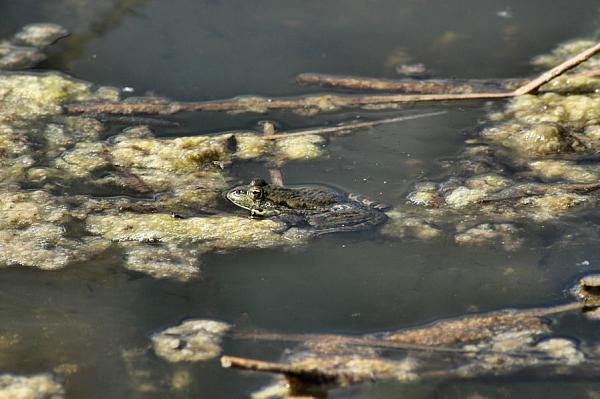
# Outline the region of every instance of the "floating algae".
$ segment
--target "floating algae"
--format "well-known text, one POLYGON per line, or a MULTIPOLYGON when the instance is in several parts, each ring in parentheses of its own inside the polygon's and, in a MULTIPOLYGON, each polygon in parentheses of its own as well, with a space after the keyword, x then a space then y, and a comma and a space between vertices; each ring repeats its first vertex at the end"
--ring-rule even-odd
POLYGON ((169 243, 161 245, 139 245, 135 242, 131 243, 121 243, 120 247, 124 250, 125 254, 124 267, 129 270, 144 273, 159 279, 169 279, 181 281, 187 281, 199 277, 200 273, 200 269, 199 250, 195 248, 185 248, 180 245, 169 243))
POLYGON ((221 355, 223 341, 247 342, 257 346, 263 343, 297 343, 295 347, 284 350, 281 361, 267 361, 226 355, 221 357, 222 367, 274 374, 280 377, 275 383, 255 393, 252 398, 325 397, 329 390, 364 383, 387 380, 405 383, 428 381, 434 383, 441 378, 467 379, 493 375, 506 375, 525 370, 544 379, 562 375, 583 376, 587 378, 600 372, 595 361, 595 347, 556 334, 548 320, 567 312, 581 311, 597 305, 598 275, 589 275, 581 278, 574 292, 581 301, 544 308, 534 308, 519 310, 507 309, 440 320, 425 326, 407 328, 402 330, 361 335, 309 334, 289 334, 264 331, 245 331, 223 322, 206 319, 190 319, 151 336, 154 353, 171 363, 207 361, 221 355))
POLYGON ((66 36, 69 32, 60 25, 49 23, 38 23, 34 24, 26 25, 9 40, 0 41, 0 69, 9 70, 26 69, 34 66, 47 58, 44 52, 45 49, 59 39, 66 36))
MULTIPOLYGON (((498 243, 506 249, 514 249, 524 242, 521 229, 507 226, 534 221, 552 222, 564 215, 572 215, 578 210, 598 204, 600 165, 593 157, 600 149, 600 99, 598 79, 592 76, 586 76, 585 72, 595 68, 597 60, 592 59, 561 78, 555 85, 553 80, 537 95, 522 95, 510 100, 504 110, 490 115, 491 125, 481 131, 478 138, 467 140, 464 152, 456 158, 444 161, 446 176, 438 180, 418 182, 408 195, 406 204, 398 206, 389 213, 390 222, 383 230, 385 234, 402 237, 412 236, 423 239, 439 238, 441 232, 452 235, 458 244, 498 243), (574 84, 571 90, 567 90, 570 84, 574 84)), ((535 62, 546 66, 559 64, 575 51, 590 44, 573 42, 559 48, 552 56, 537 58, 535 62)))
MULTIPOLYGON (((148 129, 122 131, 106 140, 107 124, 93 118, 62 115, 62 106, 67 102, 120 99, 119 89, 96 87, 61 74, 0 73, 0 99, 10 106, 0 111, 0 234, 1 264, 56 269, 83 262, 110 249, 123 256, 123 268, 161 279, 184 281, 199 277, 202 254, 208 251, 230 251, 242 248, 288 247, 305 243, 308 235, 277 220, 257 220, 223 213, 219 205, 220 192, 233 184, 232 166, 256 160, 276 166, 288 161, 312 160, 326 156, 325 139, 317 135, 269 140, 254 132, 228 132, 205 136, 158 138, 148 129)), ((385 234, 431 239, 450 234, 457 244, 482 245, 492 242, 510 251, 522 245, 524 233, 522 226, 533 220, 552 221, 579 208, 596 205, 598 166, 581 158, 595 153, 600 146, 600 127, 592 95, 575 95, 563 87, 576 83, 577 92, 592 90, 595 83, 580 76, 547 85, 540 104, 535 96, 511 102, 505 112, 493 116, 498 124, 484 131, 451 166, 455 174, 433 181, 418 182, 407 201, 388 213, 391 221, 384 229, 385 234), (554 115, 533 115, 546 109, 554 115)), ((257 362, 252 365, 285 375, 285 384, 276 385, 282 395, 320 391, 380 379, 411 382, 432 377, 464 378, 509 373, 525 368, 548 367, 552 372, 584 364, 589 353, 583 344, 554 334, 541 315, 509 310, 438 322, 428 327, 354 337, 335 336, 307 337, 300 347, 291 349, 280 363, 257 362), (405 345, 439 346, 440 351, 412 347, 419 354, 404 352, 405 345), (448 361, 447 353, 457 354, 459 361, 448 361)), ((205 360, 220 355, 222 339, 229 339, 230 324, 194 318, 151 336, 152 361, 181 363, 205 360)), ((129 376, 141 393, 155 392, 165 383, 175 390, 185 390, 194 374, 180 367, 158 376, 136 368, 148 355, 149 348, 122 352, 129 376)), ((30 382, 43 397, 63 397, 62 388, 51 374, 42 377, 3 376, 9 397, 30 382)), ((78 365, 61 364, 54 370, 58 374, 74 373, 78 365)), ((324 99, 314 109, 336 109, 324 99)), ((235 358, 223 358, 223 365, 239 366, 235 358)), ((581 290, 594 287, 590 278, 581 290)))
POLYGON ((39 73, 27 72, 0 72, 0 98, 4 105, 0 111, 0 122, 12 123, 22 127, 26 121, 62 114, 61 103, 103 99, 112 100, 118 98, 118 91, 96 89, 95 91, 91 83, 81 81, 56 72, 39 73))
MULTIPOLYGON (((305 335, 299 346, 287 351, 281 362, 267 362, 259 360, 226 356, 221 357, 223 367, 270 373, 282 376, 274 384, 256 392, 252 398, 290 398, 305 395, 312 397, 325 397, 328 390, 364 383, 387 380, 405 383, 425 380, 434 382, 440 378, 457 378, 466 379, 492 375, 504 375, 526 369, 531 371, 542 370, 543 379, 553 375, 578 374, 586 364, 586 358, 592 351, 588 348, 583 349, 576 341, 556 336, 547 336, 552 332, 542 318, 549 314, 575 308, 578 306, 567 305, 546 309, 506 310, 439 321, 428 326, 403 330, 396 332, 352 337, 331 335, 305 335)), ((282 334, 248 334, 248 339, 272 341, 296 341, 301 337, 282 334)), ((244 339, 244 334, 240 333, 233 338, 244 339)), ((587 372, 594 372, 588 367, 587 372)))
POLYGON ((227 323, 210 320, 200 319, 193 319, 185 321, 177 326, 171 327, 161 332, 154 334, 151 338, 154 350, 157 355, 171 362, 192 361, 201 361, 214 358, 221 353, 221 342, 225 334, 233 327, 227 323))
MULTIPOLYGON (((0 240, 0 264, 30 266, 46 269, 56 269, 89 259, 116 245, 123 251, 125 268, 160 278, 171 278, 184 281, 199 276, 199 255, 205 251, 298 244, 305 240, 305 236, 294 230, 287 232, 282 223, 270 220, 258 221, 232 215, 208 217, 199 215, 216 212, 221 192, 232 185, 228 171, 232 163, 252 160, 282 162, 314 159, 325 155, 323 138, 317 136, 295 137, 275 141, 266 139, 256 132, 234 132, 215 135, 156 139, 148 128, 125 129, 108 141, 103 140, 107 125, 96 118, 63 115, 63 104, 85 101, 120 101, 120 90, 110 87, 98 87, 57 72, 0 72, 0 99, 3 103, 0 112, 0 240), (96 198, 88 193, 91 189, 113 193, 115 197, 96 198), (184 220, 171 217, 179 212, 190 217, 184 220), (136 199, 122 195, 143 195, 136 199)), ((15 60, 25 44, 30 50, 39 52, 67 33, 63 28, 51 24, 29 25, 0 47, 2 60, 15 60)), ((23 57, 19 68, 30 66, 23 57)))
POLYGON ((477 245, 483 245, 491 243, 497 243, 507 250, 513 250, 519 248, 523 242, 523 235, 518 226, 508 223, 482 223, 458 233, 454 237, 456 242, 460 244, 477 245))
MULTIPOLYGON (((0 97, 7 106, 0 111, 0 163, 6 192, 20 192, 22 186, 35 187, 46 193, 68 193, 69 199, 55 198, 59 205, 68 207, 60 221, 28 226, 6 226, 6 247, 3 263, 32 265, 44 268, 64 267, 76 259, 88 259, 114 244, 121 247, 127 268, 163 278, 188 279, 199 274, 199 257, 206 251, 226 251, 238 248, 296 245, 305 241, 307 235, 296 229, 289 230, 278 220, 250 220, 237 216, 219 214, 220 193, 231 186, 230 168, 237 163, 257 160, 279 165, 285 162, 316 159, 326 156, 323 137, 308 135, 270 140, 255 132, 240 131, 209 135, 157 139, 148 128, 126 129, 104 142, 105 124, 94 118, 62 115, 63 105, 94 101, 120 101, 122 93, 116 88, 100 87, 56 73, 6 72, 0 75, 0 97), (69 223, 74 219, 84 226, 86 235, 77 240, 68 237, 69 223), (28 253, 30 259, 19 259, 17 241, 39 242, 28 253), (92 188, 116 197, 100 199, 87 194, 92 188), (147 262, 154 254, 165 259, 160 262, 147 262), (47 234, 46 242, 34 238, 38 234, 47 234), (189 251, 189 244, 200 244, 196 251, 189 251), (171 214, 184 215, 186 219, 172 218, 171 214), (53 261, 42 262, 44 256, 53 261)), ((543 94, 520 96, 511 101, 503 112, 492 115, 494 125, 482 131, 479 139, 467 144, 464 153, 453 161, 446 180, 419 182, 408 196, 408 203, 399 205, 388 213, 390 220, 383 230, 386 235, 430 239, 450 234, 457 243, 482 245, 492 241, 508 249, 516 249, 523 241, 519 224, 529 221, 551 221, 578 208, 597 204, 595 181, 600 170, 594 163, 578 163, 579 158, 598 151, 600 140, 600 118, 597 94, 572 94, 546 84, 543 94), (508 176, 506 165, 518 172, 508 176)), ((314 105, 321 110, 330 108, 326 101, 314 105)), ((557 51, 559 59, 577 46, 571 45, 571 50, 557 51)), ((29 36, 39 36, 33 29, 29 36)))
POLYGON ((0 374, 0 399, 61 399, 65 397, 64 389, 51 374, 44 373, 27 376, 8 374, 0 374))
POLYGON ((295 234, 294 230, 287 230, 287 226, 282 222, 270 219, 256 220, 239 216, 228 216, 194 217, 183 219, 175 218, 167 214, 129 214, 125 213, 117 215, 90 215, 87 219, 87 230, 116 242, 169 243, 193 243, 203 250, 215 250, 220 251, 241 248, 264 248, 301 243, 305 237, 301 234, 295 234))
POLYGON ((107 249, 111 242, 100 238, 88 236, 77 239, 70 237, 65 226, 70 217, 67 207, 59 199, 43 191, 0 192, 0 262, 6 265, 32 266, 47 270, 62 268, 75 261, 83 261, 107 249))

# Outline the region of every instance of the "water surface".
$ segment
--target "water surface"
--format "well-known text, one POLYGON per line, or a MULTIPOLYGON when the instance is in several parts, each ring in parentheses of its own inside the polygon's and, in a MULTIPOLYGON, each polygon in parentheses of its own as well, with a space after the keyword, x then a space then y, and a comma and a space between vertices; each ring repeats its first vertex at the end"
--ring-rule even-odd
MULTIPOLYGON (((558 228, 531 238, 525 247, 511 253, 496 247, 461 248, 448 239, 429 242, 384 238, 376 232, 332 235, 293 250, 252 250, 204 257, 201 280, 185 283, 159 281, 121 269, 121 254, 51 273, 17 268, 0 270, 0 318, 3 330, 16 332, 24 338, 14 351, 0 354, 1 365, 11 364, 10 373, 30 373, 50 370, 58 363, 78 363, 81 369, 67 384, 67 398, 164 397, 162 393, 134 393, 130 387, 145 376, 135 370, 147 370, 150 379, 179 368, 192 371, 193 379, 188 389, 172 396, 184 398, 242 398, 271 380, 267 377, 220 369, 218 362, 171 366, 157 359, 141 360, 123 354, 148 344, 148 335, 190 317, 214 317, 247 327, 301 333, 363 333, 405 327, 469 312, 559 303, 565 299, 562 289, 581 273, 596 269, 600 264, 597 242, 583 239, 574 246, 553 245, 563 232, 558 228)), ((424 62, 434 77, 523 77, 537 73, 528 63, 532 56, 548 51, 561 41, 593 33, 600 21, 597 1, 474 1, 292 1, 160 1, 8 0, 0 3, 1 35, 5 37, 27 22, 48 21, 63 24, 75 34, 56 47, 41 68, 56 69, 99 84, 133 88, 138 95, 150 92, 180 100, 215 99, 243 94, 288 95, 317 92, 322 89, 296 86, 293 77, 302 72, 314 72, 397 77, 389 59, 407 54, 407 62, 424 62)), ((479 133, 487 113, 503 104, 475 103, 463 104, 434 104, 409 107, 410 112, 449 111, 443 116, 384 126, 329 140, 330 158, 315 162, 286 164, 282 170, 287 184, 322 183, 392 204, 402 203, 415 180, 435 177, 440 171, 438 159, 458 155, 465 139, 479 133)), ((462 398, 478 394, 486 397, 539 398, 574 396, 595 385, 558 380, 550 384, 519 375, 508 378, 407 386, 390 383, 363 386, 332 392, 332 398, 462 398)), ((230 129, 253 128, 267 116, 206 114, 176 116, 182 128, 156 130, 162 136, 201 134, 230 129)), ((378 113, 357 110, 310 117, 280 112, 268 116, 288 129, 362 118, 387 117, 406 111, 378 113)), ((225 352, 276 360, 284 346, 275 344, 229 343, 225 352)), ((237 172, 243 181, 267 172, 261 165, 237 172)), ((577 324, 577 317, 566 318, 565 323, 577 324)))

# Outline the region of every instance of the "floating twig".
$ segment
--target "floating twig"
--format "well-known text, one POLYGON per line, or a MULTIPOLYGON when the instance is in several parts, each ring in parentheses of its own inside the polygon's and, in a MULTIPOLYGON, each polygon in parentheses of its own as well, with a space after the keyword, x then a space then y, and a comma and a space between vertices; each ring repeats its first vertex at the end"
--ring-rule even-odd
MULTIPOLYGON (((269 168, 269 171, 271 183, 277 186, 282 187, 284 186, 283 175, 281 171, 280 166, 277 162, 273 162, 274 166, 269 168)), ((270 121, 266 121, 262 123, 263 133, 263 137, 277 137, 276 131, 275 124, 270 121)))
POLYGON ((264 113, 272 110, 293 109, 301 109, 309 111, 330 111, 346 107, 374 106, 385 107, 393 107, 403 103, 446 101, 481 100, 490 100, 505 99, 533 92, 549 81, 588 59, 600 51, 600 42, 596 45, 582 52, 513 91, 505 92, 490 92, 451 94, 409 94, 375 95, 337 95, 333 94, 313 95, 298 97, 262 97, 248 96, 222 100, 193 102, 175 102, 138 99, 134 102, 103 102, 105 101, 71 103, 63 105, 63 112, 67 114, 86 114, 90 115, 111 114, 127 115, 144 114, 170 115, 179 112, 220 111, 230 111, 264 113))
MULTIPOLYGON (((394 379, 398 381, 413 381, 417 378, 432 378, 478 376, 488 373, 498 373, 530 365, 548 365, 564 367, 565 359, 558 355, 532 345, 530 339, 548 332, 542 317, 573 310, 585 309, 585 301, 544 308, 536 308, 521 310, 505 310, 438 321, 428 326, 406 329, 393 333, 359 336, 282 334, 263 332, 246 333, 234 332, 232 338, 282 342, 289 341, 302 343, 304 353, 296 359, 292 358, 286 362, 276 362, 225 355, 220 358, 222 367, 256 371, 281 375, 286 379, 283 386, 292 394, 307 395, 316 393, 318 397, 326 397, 327 390, 375 380, 394 379), (413 351, 442 352, 442 356, 434 356, 435 365, 419 366, 413 359, 421 359, 413 354, 402 358, 386 356, 371 349, 397 349, 413 351), (494 338, 513 332, 518 339, 513 338, 513 349, 494 345, 494 338), (462 366, 456 367, 456 359, 450 358, 449 353, 465 357, 462 366), (521 340, 521 346, 514 346, 517 340, 521 340)), ((598 360, 589 357, 585 361, 592 363, 598 360)), ((423 353, 426 357, 430 357, 428 353, 423 353)))
POLYGON ((291 137, 319 134, 338 133, 361 128, 367 128, 383 124, 386 124, 415 119, 423 118, 445 114, 448 111, 436 111, 438 112, 433 112, 397 117, 364 122, 345 123, 330 127, 320 127, 287 132, 281 132, 277 134, 263 136, 264 139, 273 140, 283 139, 291 137))
MULTIPOLYGON (((292 374, 298 373, 293 366, 288 364, 275 362, 268 362, 254 359, 231 356, 221 356, 221 365, 225 368, 236 368, 248 370, 252 370, 264 372, 292 374)), ((303 371, 302 374, 303 376, 307 373, 303 371)), ((322 377, 325 373, 319 373, 322 377)))
POLYGON ((142 125, 155 127, 170 128, 175 128, 181 126, 178 122, 162 119, 145 117, 131 116, 109 115, 105 115, 98 118, 101 122, 116 125, 125 125, 129 126, 138 125, 142 125))
POLYGON ((511 93, 479 93, 457 94, 391 95, 341 95, 331 94, 273 98, 253 96, 249 97, 241 97, 223 100, 194 102, 158 102, 154 101, 118 102, 94 101, 63 104, 63 113, 68 114, 82 114, 96 116, 103 114, 124 115, 146 114, 163 115, 170 115, 181 112, 227 111, 263 113, 274 110, 281 110, 300 109, 308 111, 331 111, 348 107, 371 106, 379 105, 391 108, 395 105, 403 103, 457 100, 486 99, 505 99, 515 96, 511 93))
POLYGON ((479 92, 501 92, 514 89, 529 81, 525 79, 501 79, 497 80, 489 79, 429 79, 425 80, 407 79, 398 80, 349 76, 339 76, 327 74, 305 73, 297 76, 296 81, 301 84, 345 89, 358 90, 385 91, 391 92, 395 91, 407 93, 434 94, 459 94, 479 92))
MULTIPOLYGON (((461 317, 456 319, 442 320, 425 327, 410 328, 378 336, 350 336, 327 334, 286 334, 260 331, 248 332, 239 331, 233 333, 233 338, 263 341, 286 342, 306 342, 329 343, 341 345, 365 346, 375 348, 408 350, 415 351, 472 354, 474 350, 450 345, 474 342, 490 339, 502 329, 523 328, 536 328, 540 322, 539 318, 585 308, 587 303, 582 301, 542 308, 535 308, 516 311, 506 310, 492 312, 461 317)), ((501 351, 502 355, 521 356, 520 352, 501 351)), ((483 350, 477 353, 493 354, 497 352, 487 350, 483 350)))
POLYGON ((530 93, 536 90, 556 77, 571 69, 590 58, 600 51, 600 43, 597 44, 582 52, 574 56, 557 66, 547 71, 531 81, 516 89, 513 93, 514 96, 517 96, 530 93))
POLYGON ((562 183, 550 185, 541 183, 528 183, 518 184, 493 194, 481 201, 482 203, 486 203, 502 201, 514 201, 529 197, 550 194, 557 192, 562 192, 580 194, 585 194, 600 190, 600 182, 596 182, 592 183, 562 183))

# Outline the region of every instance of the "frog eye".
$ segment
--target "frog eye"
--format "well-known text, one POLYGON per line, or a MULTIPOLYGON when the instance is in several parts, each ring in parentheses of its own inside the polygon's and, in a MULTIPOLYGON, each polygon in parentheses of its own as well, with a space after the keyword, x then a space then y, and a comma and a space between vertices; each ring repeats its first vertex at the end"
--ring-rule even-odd
POLYGON ((264 197, 264 193, 261 187, 251 187, 248 191, 248 195, 254 200, 260 199, 264 197))

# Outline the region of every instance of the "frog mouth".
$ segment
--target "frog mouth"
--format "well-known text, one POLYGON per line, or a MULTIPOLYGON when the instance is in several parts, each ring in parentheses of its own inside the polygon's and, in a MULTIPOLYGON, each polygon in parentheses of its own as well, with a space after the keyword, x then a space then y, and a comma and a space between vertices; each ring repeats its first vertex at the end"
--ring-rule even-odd
POLYGON ((267 213, 266 210, 258 208, 252 208, 254 209, 250 209, 250 216, 254 218, 261 218, 265 217, 267 213))

